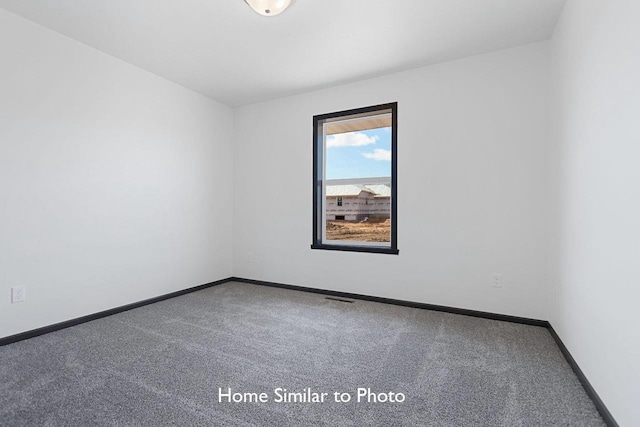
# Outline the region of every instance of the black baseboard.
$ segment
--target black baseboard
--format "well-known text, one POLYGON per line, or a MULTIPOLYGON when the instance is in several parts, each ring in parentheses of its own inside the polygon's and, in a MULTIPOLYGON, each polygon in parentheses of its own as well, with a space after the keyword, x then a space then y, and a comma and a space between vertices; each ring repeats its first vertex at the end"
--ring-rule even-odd
POLYGON ((584 374, 566 347, 549 322, 541 320, 452 307, 379 297, 336 291, 242 278, 231 277, 202 285, 174 292, 77 318, 36 329, 13 335, 0 339, 0 346, 6 345, 98 319, 116 314, 143 306, 229 282, 237 282, 321 294, 341 298, 356 299, 415 308, 438 311, 469 316, 522 324, 547 328, 567 361, 571 367, 607 425, 611 427, 618 427, 617 423, 584 374))
POLYGON ((469 316, 510 322, 548 328, 550 322, 541 320, 486 312, 460 308, 408 301, 358 294, 314 288, 305 287, 243 278, 233 277, 229 280, 233 281, 264 286, 321 294, 342 298, 348 298, 395 305, 414 308, 445 312, 469 316))
POLYGON ((548 330, 555 341, 566 360, 578 378, 588 396, 590 397, 607 426, 612 427, 618 427, 618 424, 586 377, 565 345, 552 326, 549 325, 548 330))
POLYGON ((6 345, 52 332, 94 320, 109 316, 133 309, 143 306, 179 296, 204 289, 214 286, 229 282, 231 278, 227 278, 221 280, 162 295, 114 308, 54 324, 5 337, 0 339, 0 346, 6 345))

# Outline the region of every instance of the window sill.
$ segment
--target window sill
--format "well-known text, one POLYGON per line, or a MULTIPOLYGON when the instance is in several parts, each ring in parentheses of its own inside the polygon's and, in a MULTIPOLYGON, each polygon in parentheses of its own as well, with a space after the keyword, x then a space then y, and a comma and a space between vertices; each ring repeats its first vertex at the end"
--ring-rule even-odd
POLYGON ((311 249, 317 249, 339 251, 355 252, 374 253, 378 253, 396 255, 400 254, 398 248, 384 247, 368 246, 346 245, 315 244, 311 244, 311 249))

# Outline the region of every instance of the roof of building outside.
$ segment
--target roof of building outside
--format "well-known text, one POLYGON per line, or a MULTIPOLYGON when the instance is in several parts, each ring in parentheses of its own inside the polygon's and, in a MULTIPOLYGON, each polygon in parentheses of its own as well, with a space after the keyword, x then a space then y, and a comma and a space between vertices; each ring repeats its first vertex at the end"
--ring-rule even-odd
POLYGON ((376 198, 391 197, 391 187, 387 185, 382 184, 378 184, 372 185, 366 184, 368 185, 364 185, 365 188, 370 190, 374 193, 376 198))
POLYGON ((363 191, 371 193, 375 195, 373 191, 366 189, 361 185, 326 185, 326 196, 333 196, 331 197, 340 196, 357 196, 363 191))
POLYGON ((390 186, 382 184, 349 184, 345 185, 326 185, 326 197, 358 196, 363 191, 371 194, 375 197, 390 197, 391 193, 391 189, 390 186))

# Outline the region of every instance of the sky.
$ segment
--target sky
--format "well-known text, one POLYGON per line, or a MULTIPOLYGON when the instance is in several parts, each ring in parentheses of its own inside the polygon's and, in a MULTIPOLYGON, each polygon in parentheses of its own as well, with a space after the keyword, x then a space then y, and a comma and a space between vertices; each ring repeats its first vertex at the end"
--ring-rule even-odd
POLYGON ((339 134, 327 136, 326 163, 326 179, 340 179, 391 176, 391 127, 383 128, 339 134))

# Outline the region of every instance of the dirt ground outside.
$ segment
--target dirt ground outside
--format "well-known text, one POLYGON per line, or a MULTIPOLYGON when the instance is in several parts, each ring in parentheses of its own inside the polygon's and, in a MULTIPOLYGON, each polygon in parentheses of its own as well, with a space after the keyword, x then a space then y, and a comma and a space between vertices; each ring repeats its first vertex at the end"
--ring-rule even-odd
POLYGON ((362 222, 334 221, 327 221, 326 232, 326 238, 329 240, 349 240, 365 242, 390 242, 390 220, 388 219, 383 222, 362 222))

